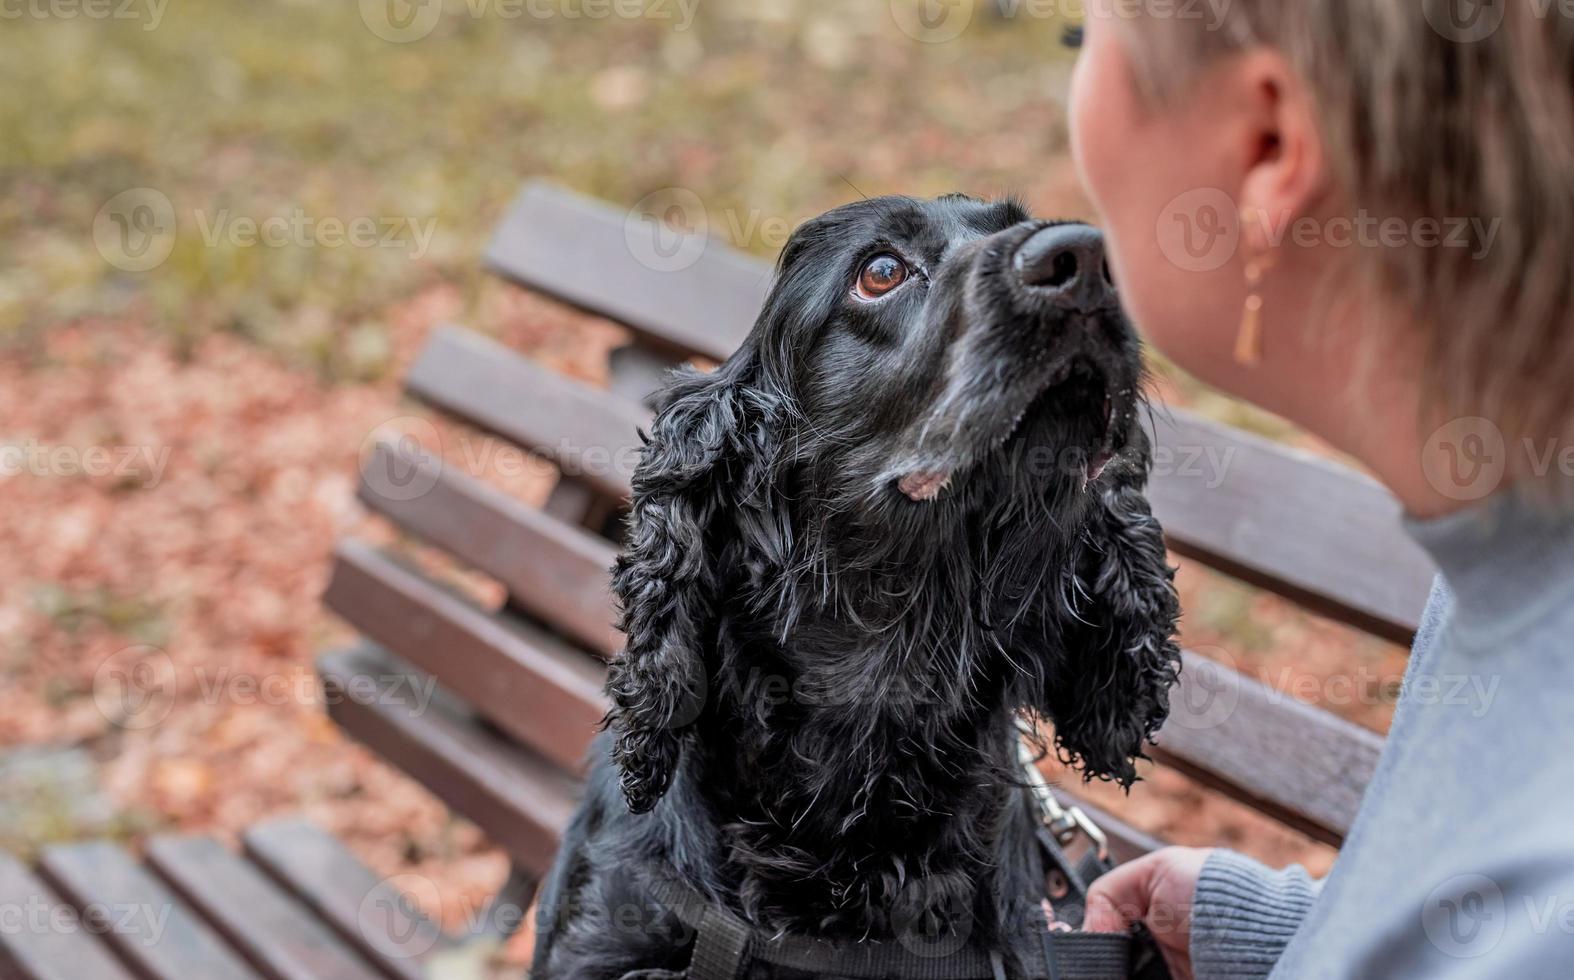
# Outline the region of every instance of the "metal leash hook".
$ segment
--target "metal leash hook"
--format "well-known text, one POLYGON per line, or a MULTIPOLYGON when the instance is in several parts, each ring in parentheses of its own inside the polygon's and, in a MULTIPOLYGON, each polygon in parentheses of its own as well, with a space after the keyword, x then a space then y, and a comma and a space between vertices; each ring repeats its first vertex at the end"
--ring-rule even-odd
MULTIPOLYGON (((1030 788, 1040 808, 1043 823, 1061 847, 1068 847, 1081 833, 1094 844, 1099 861, 1107 861, 1109 857, 1108 839, 1101 829, 1077 806, 1066 807, 1061 805, 1038 767, 1032 750, 1024 739, 1018 739, 1018 754, 1030 788)), ((1032 733, 1025 723, 1018 726, 1024 736, 1032 733)))

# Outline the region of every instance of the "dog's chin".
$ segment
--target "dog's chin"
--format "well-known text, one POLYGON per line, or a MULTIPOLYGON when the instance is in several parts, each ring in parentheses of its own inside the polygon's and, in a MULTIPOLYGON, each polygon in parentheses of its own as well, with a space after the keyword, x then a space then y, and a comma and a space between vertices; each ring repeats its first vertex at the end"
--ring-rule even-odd
POLYGON ((1004 477, 1010 484, 1045 490, 1071 483, 1077 490, 1099 479, 1124 448, 1124 421, 1131 415, 1130 392, 1113 390, 1106 374, 1086 359, 1074 359, 1052 374, 1039 389, 1002 397, 992 413, 980 413, 966 429, 967 438, 902 461, 894 468, 893 489, 917 505, 941 502, 972 476, 988 473, 1004 477))

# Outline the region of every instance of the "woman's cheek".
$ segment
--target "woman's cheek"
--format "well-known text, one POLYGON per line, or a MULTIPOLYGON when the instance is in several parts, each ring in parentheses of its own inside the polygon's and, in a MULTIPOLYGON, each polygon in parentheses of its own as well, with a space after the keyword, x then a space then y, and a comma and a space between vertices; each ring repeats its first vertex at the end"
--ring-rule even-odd
POLYGON ((1086 191, 1100 216, 1110 262, 1129 312, 1145 331, 1163 333, 1164 324, 1150 322, 1162 314, 1164 304, 1157 301, 1169 287, 1170 270, 1159 265, 1163 260, 1156 246, 1152 204, 1148 201, 1163 173, 1154 167, 1154 148, 1145 145, 1145 128, 1121 42, 1109 26, 1101 26, 1089 31, 1089 42, 1082 53, 1073 76, 1069 105, 1073 156, 1086 191))
MULTIPOLYGON (((1122 37, 1107 23, 1092 30, 1073 76, 1069 105, 1073 155, 1082 180, 1106 233, 1106 250, 1125 307, 1142 334, 1175 361, 1191 370, 1213 375, 1212 362, 1228 347, 1228 269, 1202 272, 1179 251, 1177 202, 1186 202, 1191 189, 1218 185, 1200 148, 1207 143, 1205 132, 1185 132, 1171 111, 1157 115, 1145 109, 1122 37)), ((1189 120, 1207 118, 1188 113, 1189 120)))

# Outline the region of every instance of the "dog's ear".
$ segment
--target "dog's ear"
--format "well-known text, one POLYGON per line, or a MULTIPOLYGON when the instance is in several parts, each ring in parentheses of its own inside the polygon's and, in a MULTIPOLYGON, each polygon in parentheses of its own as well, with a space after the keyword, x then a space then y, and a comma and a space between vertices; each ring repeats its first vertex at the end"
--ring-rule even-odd
POLYGON ((1142 479, 1125 478, 1102 491, 1080 539, 1078 558, 1067 571, 1076 578, 1061 592, 1070 598, 1061 627, 1066 665, 1049 689, 1047 710, 1056 726, 1057 743, 1064 757, 1080 765, 1087 778, 1112 779, 1127 787, 1137 779, 1134 761, 1169 714, 1169 691, 1179 675, 1180 655, 1175 635, 1180 610, 1161 530, 1141 490, 1142 479))
POLYGON ((677 765, 684 733, 704 709, 710 682, 707 653, 712 642, 719 591, 717 560, 736 527, 736 510, 749 492, 760 492, 761 470, 768 464, 772 400, 747 381, 747 355, 737 356, 710 375, 687 369, 676 374, 649 432, 635 476, 625 549, 613 569, 613 590, 620 606, 625 648, 611 664, 606 688, 612 705, 606 722, 615 732, 613 759, 621 769, 621 787, 631 812, 648 812, 665 793, 677 765))

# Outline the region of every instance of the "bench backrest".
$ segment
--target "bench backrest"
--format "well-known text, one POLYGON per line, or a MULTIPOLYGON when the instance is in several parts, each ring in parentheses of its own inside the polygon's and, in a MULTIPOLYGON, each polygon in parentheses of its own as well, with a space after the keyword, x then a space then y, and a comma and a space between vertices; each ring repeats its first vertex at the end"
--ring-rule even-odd
MULTIPOLYGON (((410 533, 502 583, 510 598, 501 610, 486 609, 376 549, 352 540, 341 546, 326 601, 378 645, 440 681, 463 705, 443 703, 435 714, 450 749, 546 789, 513 803, 476 771, 446 797, 473 819, 523 806, 530 819, 497 822, 493 835, 529 866, 545 860, 566 815, 586 744, 605 708, 599 688, 604 659, 618 649, 606 574, 616 548, 606 533, 625 500, 648 395, 665 367, 691 357, 724 360, 749 329, 770 282, 770 266, 716 243, 685 251, 686 268, 658 270, 662 231, 643 219, 543 184, 531 184, 511 209, 486 257, 491 269, 518 283, 629 326, 635 343, 614 355, 612 392, 596 389, 557 374, 480 335, 450 326, 437 329, 408 377, 409 392, 461 420, 559 463, 563 477, 545 508, 535 509, 435 459, 395 446, 380 446, 363 469, 360 499, 410 533), (465 727, 471 710, 504 740, 497 744, 465 727)), ((1376 484, 1356 472, 1176 409, 1157 418, 1157 446, 1173 463, 1156 471, 1151 495, 1174 552, 1293 599, 1315 612, 1399 642, 1412 636, 1432 579, 1430 564, 1398 528, 1396 503, 1376 484), (1181 463, 1189 458, 1220 461, 1203 476, 1181 463)), ((1191 653, 1155 758, 1319 840, 1338 845, 1348 828, 1381 746, 1379 736, 1191 653)), ((411 743, 417 720, 346 720, 410 749, 408 768, 427 779, 435 750, 411 743)), ((1129 856, 1155 843, 1110 814, 1098 814, 1114 832, 1118 855, 1129 856)), ((341 679, 377 666, 363 656, 324 669, 341 679)))

